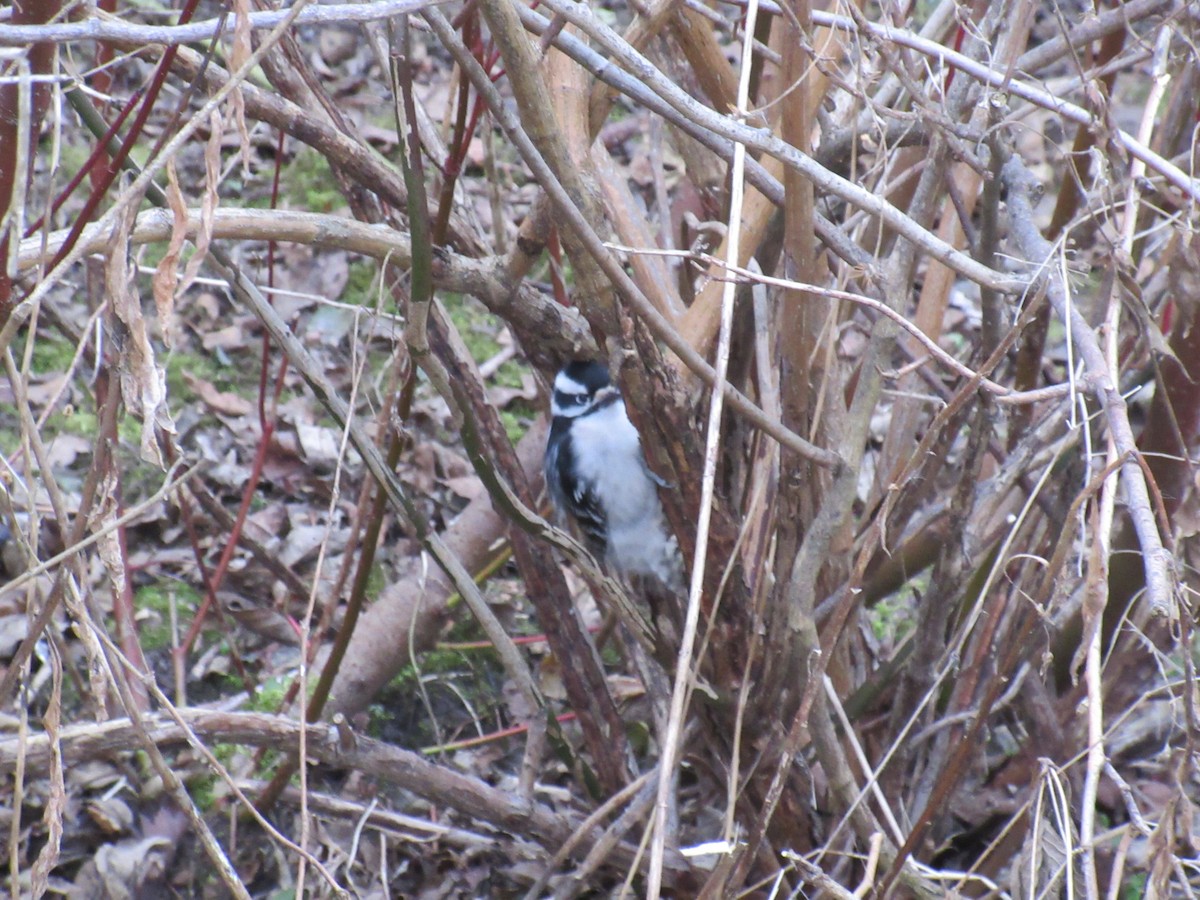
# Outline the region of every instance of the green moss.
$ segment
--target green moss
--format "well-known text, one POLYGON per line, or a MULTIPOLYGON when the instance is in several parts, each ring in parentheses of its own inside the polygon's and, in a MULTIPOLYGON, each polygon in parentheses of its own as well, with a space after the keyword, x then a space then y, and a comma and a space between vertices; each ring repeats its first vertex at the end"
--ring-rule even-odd
MULTIPOLYGON (((212 672, 207 677, 215 687, 224 692, 238 692, 244 689, 245 684, 240 675, 235 672, 212 672)), ((221 652, 227 655, 229 651, 227 642, 221 640, 221 652)), ((205 635, 210 636, 214 634, 213 630, 205 629, 205 635)))
POLYGON ((372 703, 367 710, 367 722, 365 732, 368 736, 378 740, 383 738, 385 729, 392 718, 392 712, 382 703, 372 703))
POLYGON ((1127 900, 1139 900, 1146 895, 1146 887, 1147 877, 1144 873, 1131 876, 1125 883, 1122 888, 1122 896, 1127 900))
MULTIPOLYGON (((288 676, 279 675, 269 678, 259 686, 258 690, 247 702, 245 708, 250 711, 273 713, 278 713, 282 706, 293 679, 288 676)), ((310 693, 315 684, 315 679, 309 679, 310 693)))
POLYGON ((640 720, 629 720, 627 724, 627 735, 631 747, 636 755, 643 756, 649 752, 653 738, 648 724, 640 720))
POLYGON ((141 644, 145 651, 159 650, 170 646, 170 608, 173 600, 181 630, 189 622, 200 601, 200 594, 188 584, 169 579, 163 579, 152 584, 138 588, 135 593, 135 599, 141 644))
POLYGON ((445 642, 450 643, 465 643, 486 640, 486 634, 473 616, 463 616, 455 619, 445 635, 445 642))
MULTIPOLYGON (((257 777, 267 780, 273 776, 275 771, 284 759, 284 755, 277 750, 269 749, 264 749, 262 753, 261 763, 257 771, 257 777)), ((300 783, 298 773, 293 775, 290 784, 295 787, 299 787, 300 783)))
POLYGON ((34 375, 50 375, 63 374, 68 370, 75 353, 75 347, 62 337, 42 331, 34 335, 31 362, 34 375))
POLYGON ((925 24, 928 20, 937 5, 933 0, 918 0, 913 11, 913 15, 914 29, 925 24))
POLYGON ((360 259, 350 263, 348 280, 341 299, 345 303, 358 305, 368 308, 374 308, 377 302, 379 294, 377 280, 378 268, 374 260, 360 259))
MULTIPOLYGON (((422 655, 418 666, 408 666, 391 681, 370 713, 370 729, 374 736, 413 747, 429 747, 441 741, 456 740, 476 733, 476 729, 504 719, 504 711, 498 708, 498 687, 503 677, 497 654, 489 648, 452 649, 439 647, 422 655), (440 728, 434 726, 430 718, 431 710, 440 728)), ((478 627, 468 637, 464 632, 462 640, 479 640, 478 627)))
MULTIPOLYGON (((66 184, 75 173, 79 172, 86 162, 92 151, 92 145, 88 143, 75 143, 65 140, 59 143, 59 162, 58 177, 63 178, 62 187, 66 184)), ((87 185, 86 179, 82 184, 87 185)))
POLYGON ((878 640, 896 646, 913 630, 914 624, 911 614, 911 606, 907 592, 898 592, 878 601, 869 611, 869 620, 873 633, 878 640))
POLYGON ((314 212, 331 212, 344 206, 344 202, 326 159, 314 150, 306 148, 301 150, 287 167, 284 192, 287 199, 292 205, 314 212))
POLYGON ((118 423, 118 434, 121 441, 126 447, 140 447, 143 424, 137 417, 126 412, 118 423))
POLYGON ((70 434, 94 438, 98 430, 98 416, 92 411, 69 407, 52 413, 47 419, 43 435, 70 434))
MULTIPOLYGON (((466 652, 458 649, 439 649, 435 648, 422 655, 420 660, 419 673, 421 677, 427 677, 460 672, 469 667, 466 652)), ((418 674, 417 669, 410 666, 394 679, 391 685, 409 688, 414 687, 418 674)))
POLYGON ((367 599, 373 601, 378 598, 384 587, 388 584, 390 579, 388 574, 380 563, 376 562, 372 567, 369 573, 365 593, 367 599))
MULTIPOLYGON (((202 811, 209 812, 223 799, 229 794, 223 781, 206 770, 188 781, 188 790, 190 795, 202 811)), ((244 773, 248 762, 257 751, 245 748, 237 744, 217 742, 208 746, 218 763, 236 777, 244 773)), ((255 777, 264 779, 269 778, 281 758, 281 754, 273 750, 265 750, 262 754, 262 760, 255 773, 255 777)))
POLYGON ((499 320, 480 303, 472 298, 458 295, 443 297, 443 301, 453 323, 459 332, 473 359, 479 364, 493 357, 502 348, 497 338, 501 326, 499 320))
POLYGON ((411 664, 403 667, 388 683, 384 690, 403 690, 409 688, 415 683, 416 676, 416 670, 411 664))
MULTIPOLYGON (((142 245, 137 251, 137 262, 139 266, 150 268, 156 268, 165 256, 170 244, 166 242, 156 242, 142 245)), ((177 270, 181 272, 187 261, 182 253, 177 265, 177 270)), ((146 280, 140 283, 148 285, 152 282, 149 274, 140 276, 146 280)), ((185 245, 185 250, 191 250, 190 245, 185 245)))
POLYGON ((623 664, 623 656, 615 641, 610 640, 601 651, 601 660, 604 665, 608 667, 617 667, 623 664))
POLYGON ((217 794, 216 790, 217 778, 213 775, 206 775, 191 780, 188 785, 188 793, 199 810, 206 814, 212 812, 217 802, 217 794))
MULTIPOLYGON (((494 357, 503 348, 498 338, 503 327, 503 322, 473 298, 451 295, 442 300, 465 345, 476 363, 482 363, 494 357)), ((520 402, 510 404, 499 413, 509 438, 515 443, 524 435, 537 412, 530 407, 520 402)), ((492 377, 492 383, 500 387, 513 389, 520 388, 530 369, 524 362, 515 359, 504 362, 492 377)))
POLYGON ((267 193, 257 193, 242 199, 241 203, 245 208, 252 209, 271 209, 271 196, 267 193))
POLYGON ((524 436, 530 426, 534 413, 522 404, 512 406, 500 411, 500 418, 509 439, 514 445, 524 436))
POLYGON ((516 389, 522 387, 524 377, 529 371, 529 367, 523 363, 514 359, 506 362, 498 369, 493 379, 495 383, 501 386, 516 389))
POLYGON ((177 398, 190 397, 192 392, 185 377, 185 373, 197 378, 211 382, 221 390, 229 390, 239 386, 235 377, 251 375, 245 379, 245 383, 257 385, 257 368, 246 366, 222 366, 211 356, 182 352, 170 352, 165 359, 165 365, 168 395, 177 398))

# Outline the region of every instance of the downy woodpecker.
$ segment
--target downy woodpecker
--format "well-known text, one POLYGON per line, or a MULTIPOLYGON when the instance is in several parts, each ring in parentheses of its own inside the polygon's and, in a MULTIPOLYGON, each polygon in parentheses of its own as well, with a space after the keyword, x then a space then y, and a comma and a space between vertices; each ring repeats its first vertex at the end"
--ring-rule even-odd
POLYGON ((638 433, 628 417, 623 400, 604 365, 589 361, 570 362, 557 375, 553 388, 551 428, 545 455, 545 474, 550 495, 559 513, 570 517, 579 526, 591 550, 619 576, 651 577, 674 593, 683 592, 682 565, 677 543, 667 526, 656 488, 664 483, 651 472, 643 456, 638 433))

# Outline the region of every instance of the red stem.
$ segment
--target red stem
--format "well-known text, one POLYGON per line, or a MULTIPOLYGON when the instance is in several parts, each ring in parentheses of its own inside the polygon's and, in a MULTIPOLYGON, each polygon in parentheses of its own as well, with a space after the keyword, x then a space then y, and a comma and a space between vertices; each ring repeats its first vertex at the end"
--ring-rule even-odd
MULTIPOLYGON (((139 88, 131 96, 114 121, 94 148, 84 164, 66 186, 59 193, 51 205, 51 215, 57 212, 61 206, 85 177, 93 173, 94 169, 103 168, 98 165, 101 160, 107 158, 107 146, 116 135, 143 95, 143 89, 139 88)), ((32 237, 44 224, 44 217, 40 217, 26 230, 25 237, 32 237)))

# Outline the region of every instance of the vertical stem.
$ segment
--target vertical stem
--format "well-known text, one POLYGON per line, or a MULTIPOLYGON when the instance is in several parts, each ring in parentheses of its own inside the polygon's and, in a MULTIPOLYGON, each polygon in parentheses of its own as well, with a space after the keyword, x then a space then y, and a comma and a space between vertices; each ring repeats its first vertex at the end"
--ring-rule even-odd
MULTIPOLYGON (((662 753, 655 805, 647 899, 657 900, 661 893, 669 811, 686 703, 692 675, 692 660, 698 624, 715 488, 716 467, 719 453, 725 384, 729 361, 734 299, 737 286, 732 278, 724 283, 717 351, 715 383, 711 394, 694 559, 682 640, 677 659, 667 730, 662 753)), ((726 242, 726 263, 731 266, 737 266, 744 191, 745 147, 739 143, 734 145, 734 156, 731 174, 731 199, 726 242)), ((751 0, 747 9, 738 94, 738 108, 744 116, 747 109, 754 32, 758 11, 758 0, 751 0)))

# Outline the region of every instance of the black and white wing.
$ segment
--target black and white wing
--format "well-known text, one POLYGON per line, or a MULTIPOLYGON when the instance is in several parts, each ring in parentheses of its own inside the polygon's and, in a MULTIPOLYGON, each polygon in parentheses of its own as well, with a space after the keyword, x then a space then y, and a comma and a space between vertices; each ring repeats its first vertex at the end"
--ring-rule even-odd
POLYGON ((551 437, 546 454, 546 469, 549 489, 556 508, 574 520, 587 540, 590 549, 602 559, 607 546, 607 521, 593 484, 578 477, 573 461, 574 449, 572 445, 572 437, 566 420, 553 422, 551 437))

